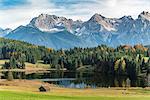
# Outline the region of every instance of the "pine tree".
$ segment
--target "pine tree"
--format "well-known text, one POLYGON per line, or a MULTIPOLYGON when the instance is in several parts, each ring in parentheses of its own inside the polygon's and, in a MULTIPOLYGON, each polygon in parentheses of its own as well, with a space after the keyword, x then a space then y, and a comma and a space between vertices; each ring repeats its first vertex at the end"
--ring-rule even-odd
POLYGON ((11 56, 10 61, 10 68, 14 68, 13 69, 17 67, 16 64, 16 60, 14 56, 11 56))
POLYGON ((8 70, 7 80, 10 81, 14 80, 13 79, 13 75, 12 71, 8 70))

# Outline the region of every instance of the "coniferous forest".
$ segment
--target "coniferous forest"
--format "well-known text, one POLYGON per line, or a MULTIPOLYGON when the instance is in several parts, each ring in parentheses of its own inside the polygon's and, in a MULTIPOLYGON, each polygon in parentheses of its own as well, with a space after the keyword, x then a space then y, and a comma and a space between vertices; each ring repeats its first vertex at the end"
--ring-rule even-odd
POLYGON ((25 62, 28 62, 34 64, 39 60, 42 60, 44 64, 49 64, 49 68, 56 68, 57 70, 65 68, 67 71, 76 72, 91 72, 92 78, 93 76, 96 81, 103 79, 109 79, 105 81, 113 81, 111 85, 107 82, 109 84, 101 84, 100 86, 124 86, 125 84, 125 80, 127 79, 131 80, 131 86, 139 86, 144 87, 148 86, 148 79, 147 77, 150 72, 150 52, 148 48, 143 46, 139 44, 134 46, 124 45, 115 48, 109 47, 105 45, 101 45, 97 47, 89 48, 75 48, 67 50, 55 50, 41 46, 37 46, 24 42, 23 42, 1 38, 0 41, 0 60, 7 59, 9 60, 9 62, 5 62, 3 69, 25 69, 25 62), (137 81, 139 77, 140 79, 141 80, 137 81), (111 80, 114 78, 116 80, 111 80), (116 84, 117 81, 117 85, 116 84))

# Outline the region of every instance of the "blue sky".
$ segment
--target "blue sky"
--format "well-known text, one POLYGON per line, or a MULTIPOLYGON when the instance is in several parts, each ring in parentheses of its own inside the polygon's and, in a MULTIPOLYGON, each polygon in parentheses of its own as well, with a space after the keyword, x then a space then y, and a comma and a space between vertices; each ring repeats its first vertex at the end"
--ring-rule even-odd
POLYGON ((65 16, 63 17, 71 18, 74 20, 80 19, 86 21, 84 20, 88 20, 93 14, 98 13, 103 15, 107 17, 117 17, 117 18, 121 17, 125 15, 130 15, 134 18, 138 18, 136 17, 143 11, 150 11, 150 0, 0 0, 0 27, 5 28, 13 28, 13 29, 19 26, 20 25, 25 25, 29 23, 32 18, 37 16, 42 13, 46 13, 52 15, 52 14, 60 16, 65 16))
POLYGON ((24 5, 28 3, 27 0, 0 0, 0 9, 10 9, 16 6, 19 6, 24 5))

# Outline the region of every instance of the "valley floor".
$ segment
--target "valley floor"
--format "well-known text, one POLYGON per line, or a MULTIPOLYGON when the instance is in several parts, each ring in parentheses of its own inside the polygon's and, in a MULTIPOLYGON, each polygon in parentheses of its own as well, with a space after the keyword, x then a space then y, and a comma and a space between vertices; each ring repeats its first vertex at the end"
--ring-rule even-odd
POLYGON ((8 81, 4 80, 0 80, 0 100, 51 100, 49 99, 54 100, 149 100, 150 98, 150 88, 143 89, 141 88, 131 88, 126 90, 122 88, 105 88, 89 89, 91 88, 83 89, 76 89, 64 88, 60 87, 50 84, 37 81, 21 80, 8 81), (38 89, 41 85, 46 85, 52 89, 48 92, 43 93, 45 92, 40 93, 38 89))

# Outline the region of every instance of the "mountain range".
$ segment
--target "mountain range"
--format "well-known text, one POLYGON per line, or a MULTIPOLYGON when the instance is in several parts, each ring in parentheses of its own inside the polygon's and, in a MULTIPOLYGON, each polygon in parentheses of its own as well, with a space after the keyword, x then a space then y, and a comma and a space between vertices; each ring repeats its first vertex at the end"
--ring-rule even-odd
POLYGON ((128 44, 133 45, 138 44, 149 45, 150 43, 150 13, 148 12, 142 11, 144 12, 140 13, 137 19, 133 19, 131 16, 124 16, 120 18, 107 18, 99 14, 95 14, 87 21, 80 21, 82 20, 73 21, 72 19, 68 19, 64 17, 55 16, 55 15, 42 14, 37 17, 33 18, 29 23, 28 25, 24 26, 22 26, 22 25, 17 28, 13 30, 7 29, 6 30, 0 29, 0 36, 6 38, 24 41, 27 42, 38 45, 40 45, 56 49, 67 49, 75 47, 94 47, 103 44, 114 47, 121 45, 128 44))

